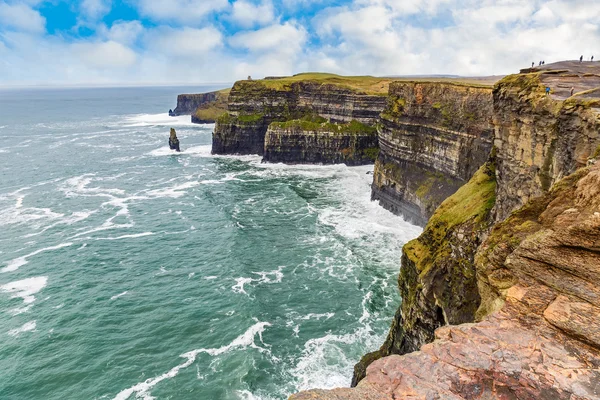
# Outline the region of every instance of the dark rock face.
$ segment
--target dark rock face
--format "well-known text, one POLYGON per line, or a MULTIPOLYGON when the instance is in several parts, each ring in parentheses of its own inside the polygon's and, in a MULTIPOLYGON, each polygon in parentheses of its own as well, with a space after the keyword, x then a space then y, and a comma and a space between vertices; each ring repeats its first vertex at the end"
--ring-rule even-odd
POLYGON ((373 164, 378 151, 377 133, 374 129, 365 125, 362 132, 349 132, 344 130, 345 125, 326 124, 309 128, 303 128, 301 123, 296 126, 283 127, 274 122, 268 129, 265 138, 263 161, 270 162, 297 163, 324 164, 332 164, 343 163, 347 165, 373 164))
POLYGON ((213 102, 217 101, 219 91, 214 91, 216 92, 211 92, 199 94, 181 94, 177 96, 177 105, 175 109, 169 114, 173 116, 186 115, 191 115, 201 106, 207 103, 213 102))
POLYGON ((480 302, 474 260, 477 249, 491 224, 490 212, 494 202, 496 185, 495 180, 494 159, 478 170, 470 181, 442 203, 428 222, 422 235, 404 246, 398 282, 402 303, 394 318, 386 341, 378 351, 368 354, 355 366, 352 383, 353 387, 365 376, 367 368, 374 360, 394 354, 404 354, 419 350, 421 346, 434 340, 434 333, 437 328, 449 324, 459 324, 473 321, 480 302))
MULTIPOLYGON (((229 95, 228 108, 228 115, 218 120, 213 136, 212 152, 216 154, 256 154, 263 155, 266 132, 272 122, 280 122, 303 118, 308 115, 318 115, 334 123, 347 123, 354 120, 364 124, 374 125, 386 103, 385 96, 364 94, 342 86, 309 81, 300 81, 281 87, 274 88, 266 86, 260 81, 240 81, 235 83, 229 95)), ((301 159, 294 160, 288 159, 289 162, 305 162, 301 159)))
POLYGON ((379 128, 379 143, 381 151, 376 162, 372 193, 372 200, 378 200, 383 207, 392 211, 419 225, 424 225, 441 202, 466 183, 476 170, 486 161, 492 146, 493 128, 491 123, 492 113, 492 97, 491 88, 436 82, 392 82, 387 106, 381 117, 379 128))
MULTIPOLYGON (((569 85, 585 88, 587 80, 599 85, 598 78, 589 67, 586 73, 577 74, 572 71, 565 71, 561 74, 543 72, 530 74, 512 75, 499 82, 494 91, 494 124, 496 128, 495 145, 498 150, 498 159, 499 201, 495 210, 497 222, 505 219, 511 212, 544 193, 558 180, 587 164, 587 160, 592 156, 600 144, 600 101, 590 98, 590 94, 577 95, 566 100, 558 96, 547 96, 544 92, 545 86, 556 87, 565 85, 561 80, 567 80, 569 85)), ((595 69, 600 74, 600 65, 595 69)))
POLYGON ((174 128, 170 128, 169 146, 171 150, 175 150, 180 153, 180 144, 179 140, 176 135, 176 132, 174 128))

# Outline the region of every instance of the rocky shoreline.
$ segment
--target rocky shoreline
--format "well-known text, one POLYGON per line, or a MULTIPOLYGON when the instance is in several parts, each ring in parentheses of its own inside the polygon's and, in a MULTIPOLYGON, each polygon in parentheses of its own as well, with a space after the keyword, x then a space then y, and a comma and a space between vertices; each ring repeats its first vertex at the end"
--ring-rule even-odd
POLYGON ((496 83, 434 79, 414 81, 314 74, 262 81, 237 81, 228 96, 226 113, 217 118, 213 141, 213 153, 263 154, 264 161, 294 163, 344 163, 351 165, 375 161, 372 197, 387 208, 425 227, 422 235, 404 246, 398 285, 403 299, 382 348, 365 356, 355 367, 353 389, 317 390, 294 395, 291 399, 600 399, 600 292, 594 283, 600 280, 600 164, 595 164, 600 156, 600 64, 564 62, 522 71, 496 83), (574 96, 565 96, 565 86, 578 88, 574 96))

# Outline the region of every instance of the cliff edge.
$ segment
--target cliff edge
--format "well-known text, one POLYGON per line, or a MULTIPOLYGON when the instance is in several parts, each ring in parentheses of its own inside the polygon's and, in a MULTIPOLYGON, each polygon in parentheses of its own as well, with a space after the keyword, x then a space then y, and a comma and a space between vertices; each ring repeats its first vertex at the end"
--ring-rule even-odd
POLYGON ((429 220, 422 235, 404 247, 399 282, 403 301, 393 321, 387 340, 379 350, 366 356, 357 364, 353 381, 357 388, 305 392, 291 397, 295 400, 314 399, 600 399, 600 291, 595 284, 600 276, 600 92, 598 81, 600 64, 584 63, 574 68, 563 63, 506 77, 494 86, 492 97, 493 147, 486 162, 465 185, 445 200, 429 220), (570 96, 571 86, 579 90, 570 96))

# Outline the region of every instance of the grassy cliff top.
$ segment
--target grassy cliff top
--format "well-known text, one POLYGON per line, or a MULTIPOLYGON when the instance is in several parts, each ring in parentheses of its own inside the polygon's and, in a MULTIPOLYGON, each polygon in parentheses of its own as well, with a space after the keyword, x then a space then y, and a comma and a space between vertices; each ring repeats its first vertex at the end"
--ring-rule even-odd
POLYGON ((189 94, 181 94, 177 96, 185 96, 189 97, 198 96, 202 96, 209 93, 215 93, 219 97, 223 96, 227 97, 229 94, 231 90, 231 88, 226 88, 215 91, 189 94))
POLYGON ((502 77, 475 77, 471 78, 467 77, 453 77, 449 78, 439 77, 427 77, 417 78, 358 76, 344 76, 328 73, 307 72, 285 77, 275 77, 251 81, 239 81, 242 82, 253 82, 258 83, 270 89, 277 90, 291 90, 291 85, 300 82, 308 81, 339 86, 363 93, 377 95, 387 95, 390 83, 399 81, 408 82, 433 82, 450 83, 461 85, 487 87, 491 87, 502 77))

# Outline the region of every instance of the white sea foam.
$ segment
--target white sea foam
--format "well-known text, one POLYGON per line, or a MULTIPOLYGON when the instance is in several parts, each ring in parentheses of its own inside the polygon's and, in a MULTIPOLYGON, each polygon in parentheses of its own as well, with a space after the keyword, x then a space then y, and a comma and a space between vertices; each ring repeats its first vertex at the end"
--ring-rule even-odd
POLYGON ((203 278, 206 280, 213 280, 219 278, 216 276, 207 276, 203 278))
POLYGON ((258 334, 261 343, 264 345, 262 334, 266 328, 272 325, 266 322, 257 322, 241 335, 236 338, 229 344, 219 348, 201 349, 195 350, 179 355, 187 361, 176 366, 164 374, 146 380, 120 392, 115 396, 114 400, 124 400, 128 399, 135 394, 137 398, 148 400, 155 398, 148 392, 157 384, 166 379, 174 378, 180 370, 188 367, 193 364, 199 354, 204 353, 214 357, 228 352, 232 350, 251 348, 256 349, 263 352, 268 350, 255 344, 255 338, 258 334))
POLYGON ((324 313, 318 314, 314 313, 310 313, 300 318, 300 319, 305 320, 315 319, 320 320, 321 318, 325 318, 327 320, 331 318, 336 314, 332 312, 329 313, 324 313))
POLYGON ((110 300, 114 300, 127 294, 128 292, 129 291, 125 291, 121 293, 113 296, 110 299, 110 300))
POLYGON ((198 186, 201 183, 197 181, 190 181, 170 187, 150 190, 146 193, 151 197, 156 198, 165 197, 178 198, 186 194, 185 190, 198 186))
POLYGON ((44 276, 39 277, 34 277, 12 282, 0 286, 0 292, 11 293, 11 298, 22 298, 24 304, 29 305, 35 301, 35 295, 47 285, 48 277, 44 276))
POLYGON ((353 333, 342 335, 328 334, 320 338, 311 339, 306 342, 301 356, 291 373, 297 382, 297 390, 320 389, 328 389, 349 386, 352 369, 357 360, 347 357, 347 348, 358 342, 367 348, 374 348, 384 340, 383 336, 373 335, 370 327, 362 327, 353 333))
POLYGON ((244 288, 245 284, 268 284, 279 283, 283 280, 284 275, 282 271, 286 266, 279 266, 277 270, 269 271, 265 271, 253 272, 251 273, 258 276, 261 278, 256 278, 242 277, 236 278, 236 284, 231 287, 231 288, 234 293, 238 293, 248 295, 244 288), (270 278, 271 275, 274 278, 270 278))
POLYGON ((173 117, 169 116, 168 113, 161 113, 159 114, 142 114, 126 116, 125 119, 126 123, 125 126, 130 127, 162 126, 175 127, 193 126, 197 127, 200 125, 191 123, 191 115, 184 115, 173 117))
POLYGON ((58 245, 39 249, 29 254, 14 259, 8 262, 4 268, 0 269, 0 273, 5 273, 15 271, 24 265, 28 263, 27 259, 40 253, 48 251, 57 250, 66 247, 70 246, 74 243, 69 242, 67 243, 62 243, 58 245))
POLYGON ((94 240, 118 240, 132 238, 136 238, 154 235, 154 233, 152 232, 142 232, 144 233, 131 234, 127 234, 115 237, 106 237, 94 238, 94 240))
POLYGON ((22 333, 30 331, 34 331, 36 328, 36 320, 25 323, 22 327, 18 328, 8 331, 8 335, 16 337, 20 335, 22 333))

